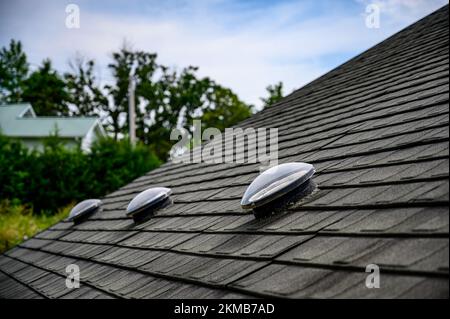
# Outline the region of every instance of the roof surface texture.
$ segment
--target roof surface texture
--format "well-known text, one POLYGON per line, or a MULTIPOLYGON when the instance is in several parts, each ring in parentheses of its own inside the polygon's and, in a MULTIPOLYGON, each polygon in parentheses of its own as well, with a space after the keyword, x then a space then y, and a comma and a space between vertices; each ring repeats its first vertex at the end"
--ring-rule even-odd
POLYGON ((103 209, 78 226, 63 221, 0 256, 0 297, 25 298, 215 298, 250 297, 315 298, 396 298, 449 297, 449 48, 448 5, 290 95, 274 106, 241 123, 240 127, 279 127, 279 163, 297 161, 313 163, 317 171, 314 180, 319 186, 313 194, 282 212, 266 219, 255 219, 251 212, 244 212, 240 207, 240 200, 247 186, 259 173, 258 164, 166 164, 104 198, 103 209), (136 194, 151 186, 172 187, 174 204, 161 210, 150 220, 136 225, 124 215, 126 206, 136 194), (81 288, 69 290, 65 287, 66 265, 76 263, 81 270, 81 288), (381 267, 380 289, 367 289, 365 267, 375 263, 381 267))
POLYGON ((95 124, 96 126, 99 120, 95 117, 45 117, 41 116, 37 117, 19 117, 31 104, 15 104, 13 105, 0 105, 0 132, 6 136, 27 138, 44 137, 49 136, 57 130, 60 137, 68 138, 79 137, 84 137, 95 124))

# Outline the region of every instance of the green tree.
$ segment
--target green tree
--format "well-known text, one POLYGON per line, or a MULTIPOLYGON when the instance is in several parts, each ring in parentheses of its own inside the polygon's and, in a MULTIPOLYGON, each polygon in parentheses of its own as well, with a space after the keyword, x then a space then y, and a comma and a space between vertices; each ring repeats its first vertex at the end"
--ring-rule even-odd
POLYGON ((115 137, 120 133, 126 134, 128 130, 128 103, 130 79, 133 80, 136 90, 135 98, 136 112, 136 121, 139 122, 145 117, 140 107, 140 94, 143 90, 141 87, 152 88, 153 80, 154 75, 158 67, 156 63, 156 54, 150 53, 143 51, 132 51, 125 43, 120 51, 113 53, 113 62, 108 65, 112 73, 115 82, 111 85, 106 85, 105 88, 112 100, 112 104, 108 108, 109 120, 109 126, 115 137), (125 118, 125 121, 121 121, 121 118, 125 118))
POLYGON ((0 70, 0 97, 2 102, 30 102, 38 115, 71 115, 82 116, 100 115, 105 119, 104 124, 115 139, 128 135, 128 106, 130 78, 135 84, 135 93, 137 138, 156 151, 160 159, 166 159, 173 141, 170 141, 170 131, 176 127, 181 127, 192 133, 192 120, 200 117, 208 127, 216 127, 222 130, 248 117, 251 113, 252 106, 242 102, 234 92, 219 85, 207 77, 197 77, 198 68, 190 66, 178 71, 156 63, 157 55, 149 52, 133 50, 125 43, 119 51, 112 53, 112 62, 108 65, 114 80, 101 87, 94 73, 95 65, 94 61, 78 57, 71 63, 71 70, 62 77, 53 68, 50 60, 44 60, 42 66, 28 76, 28 64, 20 42, 11 40, 10 47, 1 49, 0 70))
POLYGON ((266 98, 260 98, 263 103, 263 108, 269 107, 281 100, 283 97, 283 82, 279 82, 273 85, 269 85, 269 86, 265 88, 269 96, 266 98))
POLYGON ((24 82, 23 101, 31 103, 38 116, 55 116, 68 115, 69 113, 68 103, 70 99, 66 87, 66 83, 52 67, 50 59, 45 59, 39 69, 31 73, 29 77, 24 82))
MULTIPOLYGON (((149 88, 153 89, 152 77, 157 68, 156 61, 156 55, 142 51, 134 51, 125 43, 120 50, 112 54, 112 61, 108 66, 113 78, 109 83, 101 87, 96 78, 94 72, 95 64, 93 60, 86 60, 81 57, 77 57, 71 64, 71 71, 64 75, 70 95, 70 100, 74 108, 73 114, 78 115, 95 115, 104 114, 106 121, 104 123, 108 132, 112 134, 116 140, 128 131, 128 123, 127 119, 128 107, 128 102, 130 78, 136 83, 136 91, 141 92, 143 86, 147 91, 149 88)), ((143 117, 139 107, 136 109, 138 118, 143 117)), ((136 98, 136 102, 138 102, 139 96, 137 93, 136 98)))
POLYGON ((200 79, 196 76, 197 68, 190 66, 184 69, 179 73, 175 70, 170 70, 164 66, 160 66, 161 76, 152 83, 143 83, 138 93, 142 98, 144 103, 144 111, 138 119, 137 128, 138 126, 137 136, 147 144, 152 145, 154 150, 161 159, 166 159, 169 151, 174 142, 170 140, 170 134, 171 130, 177 127, 183 127, 192 133, 192 121, 200 111, 205 103, 207 94, 213 82, 208 78, 202 78, 200 79))
POLYGON ((77 116, 92 116, 99 115, 101 110, 108 109, 109 102, 107 97, 101 89, 94 72, 95 63, 94 60, 87 60, 81 56, 77 56, 74 60, 69 62, 71 72, 65 73, 64 77, 66 84, 70 103, 72 107, 70 114, 77 116))
POLYGON ((12 39, 9 44, 9 48, 5 47, 1 48, 0 53, 0 103, 16 103, 22 101, 23 84, 28 75, 29 70, 29 66, 26 55, 22 50, 22 45, 20 41, 16 41, 12 39))
POLYGON ((252 106, 245 103, 239 99, 237 95, 230 90, 219 85, 208 77, 200 78, 196 74, 198 68, 190 66, 178 73, 162 66, 162 77, 152 84, 152 88, 139 92, 146 103, 144 117, 138 124, 139 130, 138 135, 145 143, 154 146, 154 150, 161 159, 166 160, 172 145, 176 142, 170 140, 171 129, 182 128, 193 135, 193 119, 201 119, 203 128, 214 127, 222 131, 226 128, 234 125, 250 116, 252 112, 252 106))
POLYGON ((218 128, 220 131, 224 131, 225 129, 233 126, 251 116, 253 106, 247 104, 240 100, 238 96, 229 89, 216 84, 212 86, 212 92, 208 94, 207 101, 207 105, 204 109, 201 119, 203 128, 212 127, 218 128))
POLYGON ((230 90, 219 85, 207 77, 201 77, 197 76, 198 68, 190 66, 178 71, 157 63, 157 55, 148 52, 131 50, 126 44, 117 52, 113 52, 112 61, 109 65, 113 78, 112 82, 100 89, 93 72, 95 66, 93 60, 86 63, 73 63, 76 67, 72 68, 72 72, 65 76, 75 109, 81 115, 105 114, 107 129, 116 139, 127 134, 128 130, 128 106, 130 77, 135 82, 136 128, 136 135, 140 141, 149 146, 158 156, 162 160, 167 159, 168 153, 174 142, 170 140, 170 133, 173 128, 181 127, 192 133, 192 120, 201 118, 208 127, 216 127, 222 130, 233 125, 251 115, 251 107, 239 99, 237 95, 230 90))
POLYGON ((126 140, 116 141, 111 138, 102 139, 93 144, 90 153, 84 153, 80 148, 70 149, 65 148, 56 134, 46 138, 44 148, 41 152, 30 151, 20 143, 4 136, 0 135, 0 194, 2 199, 17 200, 21 203, 31 204, 36 212, 43 211, 49 211, 55 213, 58 208, 88 198, 101 197, 117 189, 158 166, 160 162, 148 147, 139 143, 134 147, 126 140))

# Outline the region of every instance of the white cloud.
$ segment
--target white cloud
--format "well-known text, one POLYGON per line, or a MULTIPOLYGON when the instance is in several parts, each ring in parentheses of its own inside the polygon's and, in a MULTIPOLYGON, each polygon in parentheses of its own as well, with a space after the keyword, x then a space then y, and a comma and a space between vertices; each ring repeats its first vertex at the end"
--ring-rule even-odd
MULTIPOLYGON (((334 6, 317 14, 311 14, 312 3, 292 1, 266 7, 247 8, 245 3, 231 3, 216 0, 212 2, 195 1, 163 10, 156 15, 147 16, 139 12, 121 14, 91 9, 80 1, 81 17, 81 29, 68 29, 64 27, 64 3, 50 3, 46 6, 29 5, 27 0, 24 11, 12 14, 21 17, 27 17, 27 21, 8 20, 6 28, 12 37, 22 40, 27 51, 36 62, 46 56, 52 57, 59 69, 65 68, 67 60, 77 51, 94 58, 105 67, 108 62, 106 58, 113 50, 117 49, 126 37, 136 48, 159 53, 159 62, 174 66, 182 67, 189 65, 199 66, 201 75, 209 76, 222 84, 230 87, 248 102, 260 105, 259 97, 265 94, 265 86, 282 80, 289 91, 305 84, 327 71, 337 63, 358 53, 441 6, 443 1, 427 1, 377 0, 386 14, 380 29, 366 29, 364 22, 364 9, 367 1, 361 1, 350 8, 334 6)), ((7 39, 0 36, 0 45, 7 39)), ((101 75, 107 78, 104 68, 101 75)), ((0 22, 0 29, 6 25, 0 22)))
POLYGON ((361 3, 367 4, 372 3, 377 5, 381 8, 381 13, 387 16, 386 18, 392 22, 399 23, 411 23, 411 21, 417 20, 421 18, 425 15, 448 3, 448 0, 360 0, 361 3))

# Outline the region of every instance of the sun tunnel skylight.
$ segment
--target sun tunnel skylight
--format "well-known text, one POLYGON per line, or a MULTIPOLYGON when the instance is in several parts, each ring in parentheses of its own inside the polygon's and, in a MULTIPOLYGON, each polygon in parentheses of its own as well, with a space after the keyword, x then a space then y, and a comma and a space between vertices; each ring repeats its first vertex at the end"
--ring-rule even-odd
POLYGON ((169 204, 170 202, 171 189, 163 187, 153 187, 155 188, 150 188, 142 192, 135 196, 129 204, 127 208, 127 216, 132 217, 135 221, 139 221, 143 219, 157 210, 169 204))
POLYGON ((72 209, 69 215, 68 220, 73 222, 78 223, 82 221, 88 217, 93 213, 100 207, 102 203, 101 200, 97 199, 89 199, 83 201, 79 203, 74 207, 72 209))
POLYGON ((297 189, 300 191, 309 184, 309 181, 315 172, 313 165, 307 163, 295 162, 278 165, 267 170, 262 173, 256 178, 252 182, 247 189, 241 201, 242 208, 247 209, 256 209, 270 204, 276 202, 277 199, 297 189))

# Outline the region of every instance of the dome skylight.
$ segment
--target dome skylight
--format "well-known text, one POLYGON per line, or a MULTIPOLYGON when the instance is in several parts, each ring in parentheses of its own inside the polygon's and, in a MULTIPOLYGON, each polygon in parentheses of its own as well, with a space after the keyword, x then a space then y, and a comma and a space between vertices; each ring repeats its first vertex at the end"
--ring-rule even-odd
POLYGON ((150 214, 163 207, 169 204, 170 202, 171 189, 163 187, 153 187, 155 188, 150 188, 140 193, 133 198, 129 204, 127 208, 127 216, 132 217, 136 222, 142 220, 150 214))
POLYGON ((91 215, 94 212, 99 208, 102 204, 101 200, 97 199, 89 199, 83 201, 79 203, 74 207, 72 209, 69 215, 68 220, 77 223, 81 222, 91 215))
POLYGON ((293 162, 278 165, 267 170, 254 179, 247 189, 241 201, 242 208, 247 209, 257 209, 274 203, 279 198, 297 189, 300 192, 310 184, 309 182, 315 171, 313 165, 307 163, 293 162))

